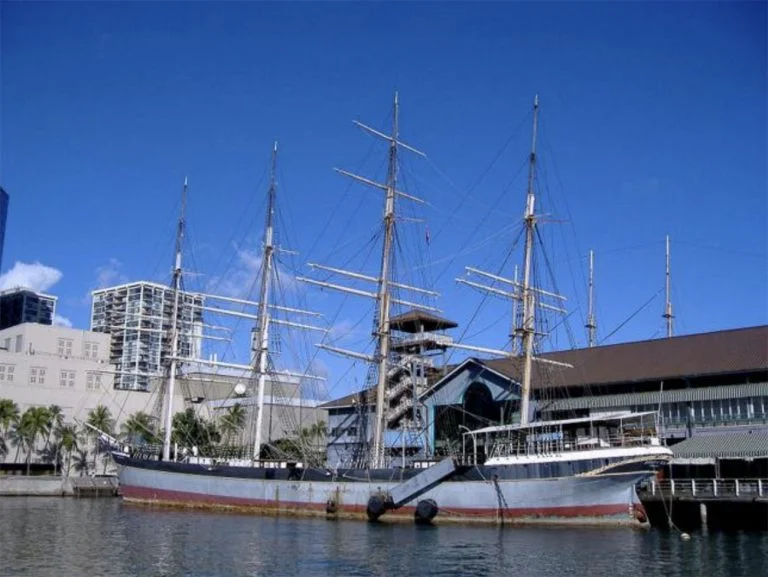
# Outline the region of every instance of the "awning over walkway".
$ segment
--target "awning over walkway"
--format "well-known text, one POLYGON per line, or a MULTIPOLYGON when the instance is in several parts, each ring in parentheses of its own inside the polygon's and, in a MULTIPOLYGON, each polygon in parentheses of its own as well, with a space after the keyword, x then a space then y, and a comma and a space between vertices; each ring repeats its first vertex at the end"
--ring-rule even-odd
POLYGON ((723 433, 719 434, 703 434, 695 436, 670 447, 674 455, 674 462, 681 464, 703 464, 704 460, 712 463, 716 459, 743 459, 768 458, 768 433, 723 433))

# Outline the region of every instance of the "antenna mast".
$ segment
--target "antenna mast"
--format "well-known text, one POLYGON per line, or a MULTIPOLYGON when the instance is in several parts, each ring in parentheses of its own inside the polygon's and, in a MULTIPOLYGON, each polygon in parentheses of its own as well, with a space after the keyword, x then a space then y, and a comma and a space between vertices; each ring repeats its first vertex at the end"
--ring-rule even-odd
POLYGON ((178 318, 182 276, 182 250, 185 227, 185 214, 188 183, 186 176, 183 187, 181 209, 177 229, 173 275, 173 290, 174 297, 173 314, 171 322, 171 349, 165 417, 165 428, 163 444, 163 461, 170 461, 170 449, 172 432, 173 402, 177 369, 178 345, 178 318))
POLYGON ((594 250, 589 250, 589 273, 588 296, 588 313, 586 327, 588 331, 588 347, 594 347, 596 343, 596 331, 597 327, 594 309, 594 250))
POLYGON ((261 451, 264 396, 268 366, 269 326, 269 294, 272 264, 274 250, 273 223, 274 205, 276 193, 276 167, 278 146, 276 141, 273 146, 265 230, 262 260, 262 273, 258 306, 258 332, 256 336, 258 349, 255 361, 258 378, 258 384, 255 426, 255 438, 253 452, 254 461, 259 460, 261 451))
POLYGON ((666 322, 667 339, 673 336, 673 317, 671 297, 671 283, 670 252, 670 236, 666 234, 666 256, 665 279, 665 313, 662 315, 666 322))
POLYGON ((536 144, 539 101, 537 94, 534 99, 533 116, 532 143, 529 164, 526 209, 524 220, 526 228, 522 293, 523 314, 522 335, 522 344, 524 359, 521 389, 521 425, 527 425, 529 421, 529 411, 531 380, 533 348, 533 342, 535 334, 535 298, 534 293, 531 289, 531 273, 534 236, 536 224, 534 184, 536 163, 536 144))

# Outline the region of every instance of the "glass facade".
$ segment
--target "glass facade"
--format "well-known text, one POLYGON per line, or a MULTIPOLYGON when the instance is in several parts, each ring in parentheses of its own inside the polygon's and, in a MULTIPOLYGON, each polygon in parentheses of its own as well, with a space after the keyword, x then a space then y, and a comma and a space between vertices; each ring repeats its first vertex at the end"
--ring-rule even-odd
POLYGON ((663 423, 666 427, 682 426, 714 426, 732 424, 745 424, 751 422, 768 421, 768 396, 757 396, 732 399, 723 399, 677 402, 664 404, 660 407, 656 405, 637 405, 627 408, 634 411, 655 411, 660 409, 660 413, 663 423))
MULTIPOLYGON (((141 282, 97 291, 93 295, 91 323, 91 331, 111 334, 110 362, 116 366, 115 388, 135 390, 149 390, 150 380, 162 374, 167 364, 171 351, 171 334, 174 305, 174 292, 172 287, 141 282)), ((187 358, 200 358, 201 352, 202 310, 203 298, 197 294, 181 293, 180 304, 177 317, 179 356, 187 358)))
POLYGON ((34 292, 30 290, 15 288, 0 293, 0 330, 24 323, 32 323, 52 325, 55 312, 56 298, 34 292))

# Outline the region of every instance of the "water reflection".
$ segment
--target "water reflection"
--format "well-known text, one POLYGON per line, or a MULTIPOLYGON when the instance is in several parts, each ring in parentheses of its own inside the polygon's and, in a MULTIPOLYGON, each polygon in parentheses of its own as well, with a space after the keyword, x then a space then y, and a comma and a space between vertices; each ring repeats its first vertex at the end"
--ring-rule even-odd
POLYGON ((544 577, 571 574, 613 577, 640 575, 701 576, 763 575, 768 558, 768 535, 744 533, 695 534, 687 543, 671 532, 612 529, 469 527, 465 526, 419 527, 411 525, 371 525, 364 523, 263 517, 190 511, 156 510, 125 506, 117 500, 87 500, 32 498, 1 498, 0 503, 0 575, 28 575, 38 577, 70 575, 107 575, 114 577, 141 575, 207 577, 252 576, 358 576, 413 575, 436 576, 534 575, 544 577))

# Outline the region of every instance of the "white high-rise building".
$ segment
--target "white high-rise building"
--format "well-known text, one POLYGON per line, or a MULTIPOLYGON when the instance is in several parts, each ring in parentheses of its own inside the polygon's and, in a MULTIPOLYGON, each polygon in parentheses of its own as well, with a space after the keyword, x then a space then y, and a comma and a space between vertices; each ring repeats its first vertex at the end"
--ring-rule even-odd
MULTIPOLYGON (((97 290, 92 293, 91 331, 110 334, 109 362, 115 366, 115 389, 150 390, 150 380, 155 379, 164 373, 171 350, 171 335, 174 304, 174 288, 155 283, 141 281, 97 290)), ((186 358, 200 358, 202 354, 202 309, 205 298, 201 295, 181 291, 177 319, 179 338, 179 356, 186 358)))

